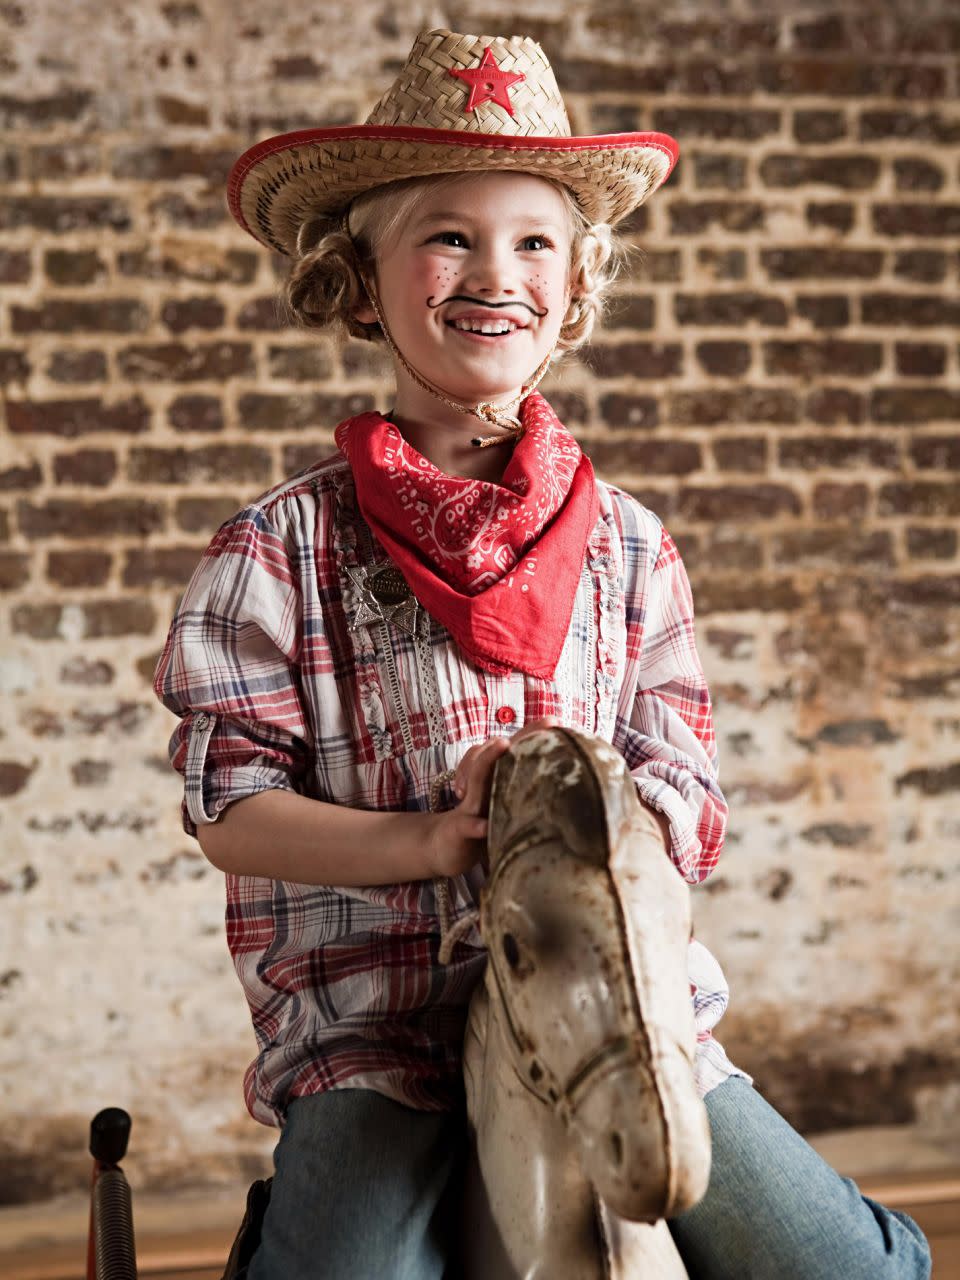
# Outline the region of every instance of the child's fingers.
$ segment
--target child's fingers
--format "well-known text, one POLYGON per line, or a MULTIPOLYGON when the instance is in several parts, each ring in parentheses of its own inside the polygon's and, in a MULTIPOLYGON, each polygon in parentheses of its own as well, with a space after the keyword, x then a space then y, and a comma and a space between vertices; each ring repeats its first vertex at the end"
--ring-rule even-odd
POLYGON ((453 789, 459 800, 463 800, 470 786, 470 782, 476 768, 478 759, 487 747, 488 743, 482 743, 469 748, 460 761, 457 767, 453 783, 453 789))
POLYGON ((486 742, 474 745, 465 752, 458 765, 452 784, 453 790, 459 801, 463 802, 476 777, 482 778, 481 795, 488 790, 494 764, 501 754, 509 748, 510 743, 536 731, 557 726, 560 722, 556 717, 548 716, 529 722, 511 738, 500 736, 490 738, 486 742))
POLYGON ((497 760, 509 750, 510 740, 505 738, 498 738, 490 741, 488 745, 490 749, 479 761, 473 779, 477 794, 479 807, 476 811, 486 814, 488 810, 493 781, 494 770, 497 760))
POLYGON ((465 840, 486 839, 488 827, 488 820, 483 817, 472 815, 460 815, 458 823, 458 837, 465 840))
POLYGON ((486 744, 477 744, 468 749, 458 763, 452 785, 454 792, 461 801, 464 797, 473 768, 477 757, 486 744))
MULTIPOLYGON (((499 737, 489 739, 476 750, 476 754, 469 761, 463 777, 463 793, 461 799, 461 805, 467 813, 485 813, 492 778, 493 768, 497 759, 509 748, 509 739, 499 737)), ((466 762, 470 752, 463 758, 466 762)))

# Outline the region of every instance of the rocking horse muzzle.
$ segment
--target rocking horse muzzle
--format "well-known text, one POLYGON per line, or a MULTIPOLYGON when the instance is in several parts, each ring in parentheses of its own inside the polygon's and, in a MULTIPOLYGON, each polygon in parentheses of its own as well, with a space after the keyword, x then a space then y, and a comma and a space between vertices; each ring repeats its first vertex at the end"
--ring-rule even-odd
POLYGON ((709 1171, 709 1129, 693 1080, 695 1036, 686 970, 689 912, 688 889, 670 863, 654 820, 642 810, 623 760, 609 745, 570 731, 550 729, 517 742, 497 765, 490 811, 490 875, 482 893, 481 924, 489 955, 487 988, 517 1079, 562 1121, 585 1174, 603 1203, 625 1220, 649 1222, 684 1211, 704 1194, 709 1171))
MULTIPOLYGON (((651 1062, 649 1038, 642 1030, 620 1035, 589 1051, 562 1080, 550 1069, 513 1012, 508 979, 502 975, 500 962, 491 955, 490 964, 513 1064, 520 1082, 561 1120, 577 1149, 583 1171, 604 1203, 618 1215, 630 1221, 652 1222, 677 1212, 678 1180, 675 1151, 671 1150, 673 1136, 658 1088, 658 1082, 651 1062)), ((681 1079, 693 1069, 688 1059, 680 1064, 681 1079)))

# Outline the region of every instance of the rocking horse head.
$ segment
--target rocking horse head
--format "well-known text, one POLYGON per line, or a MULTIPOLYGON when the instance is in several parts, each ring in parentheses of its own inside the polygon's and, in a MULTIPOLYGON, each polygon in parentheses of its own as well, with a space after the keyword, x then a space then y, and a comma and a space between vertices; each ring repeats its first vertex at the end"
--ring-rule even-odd
POLYGON ((647 1222, 679 1212, 703 1195, 709 1170, 709 1139, 706 1114, 691 1088, 695 1034, 685 966, 689 924, 688 889, 668 860, 657 823, 641 805, 623 759, 609 744, 566 729, 548 729, 518 740, 497 764, 490 807, 489 874, 482 896, 481 925, 489 956, 488 990, 492 1008, 500 1018, 511 1066, 525 1087, 560 1118, 579 1157, 581 1168, 601 1200, 624 1219, 647 1222))

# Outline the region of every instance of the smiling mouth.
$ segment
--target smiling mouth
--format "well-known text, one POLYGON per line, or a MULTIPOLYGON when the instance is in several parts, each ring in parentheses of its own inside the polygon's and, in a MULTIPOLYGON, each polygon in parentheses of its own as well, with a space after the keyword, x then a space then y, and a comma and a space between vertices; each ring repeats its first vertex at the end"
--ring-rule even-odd
POLYGON ((445 322, 446 326, 459 332, 487 337, 503 337, 514 333, 525 327, 504 318, 487 320, 449 320, 445 322))

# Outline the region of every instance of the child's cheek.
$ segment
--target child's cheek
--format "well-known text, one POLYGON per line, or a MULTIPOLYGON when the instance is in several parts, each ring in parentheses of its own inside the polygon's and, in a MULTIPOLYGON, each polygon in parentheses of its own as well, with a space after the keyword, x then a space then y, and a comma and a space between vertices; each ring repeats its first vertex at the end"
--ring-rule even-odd
POLYGON ((561 283, 542 272, 534 272, 525 283, 531 295, 539 300, 540 306, 552 310, 554 306, 559 306, 563 292, 561 283))
POLYGON ((443 299, 451 292, 451 287, 455 278, 453 268, 449 266, 441 266, 430 273, 428 280, 428 296, 443 299))

